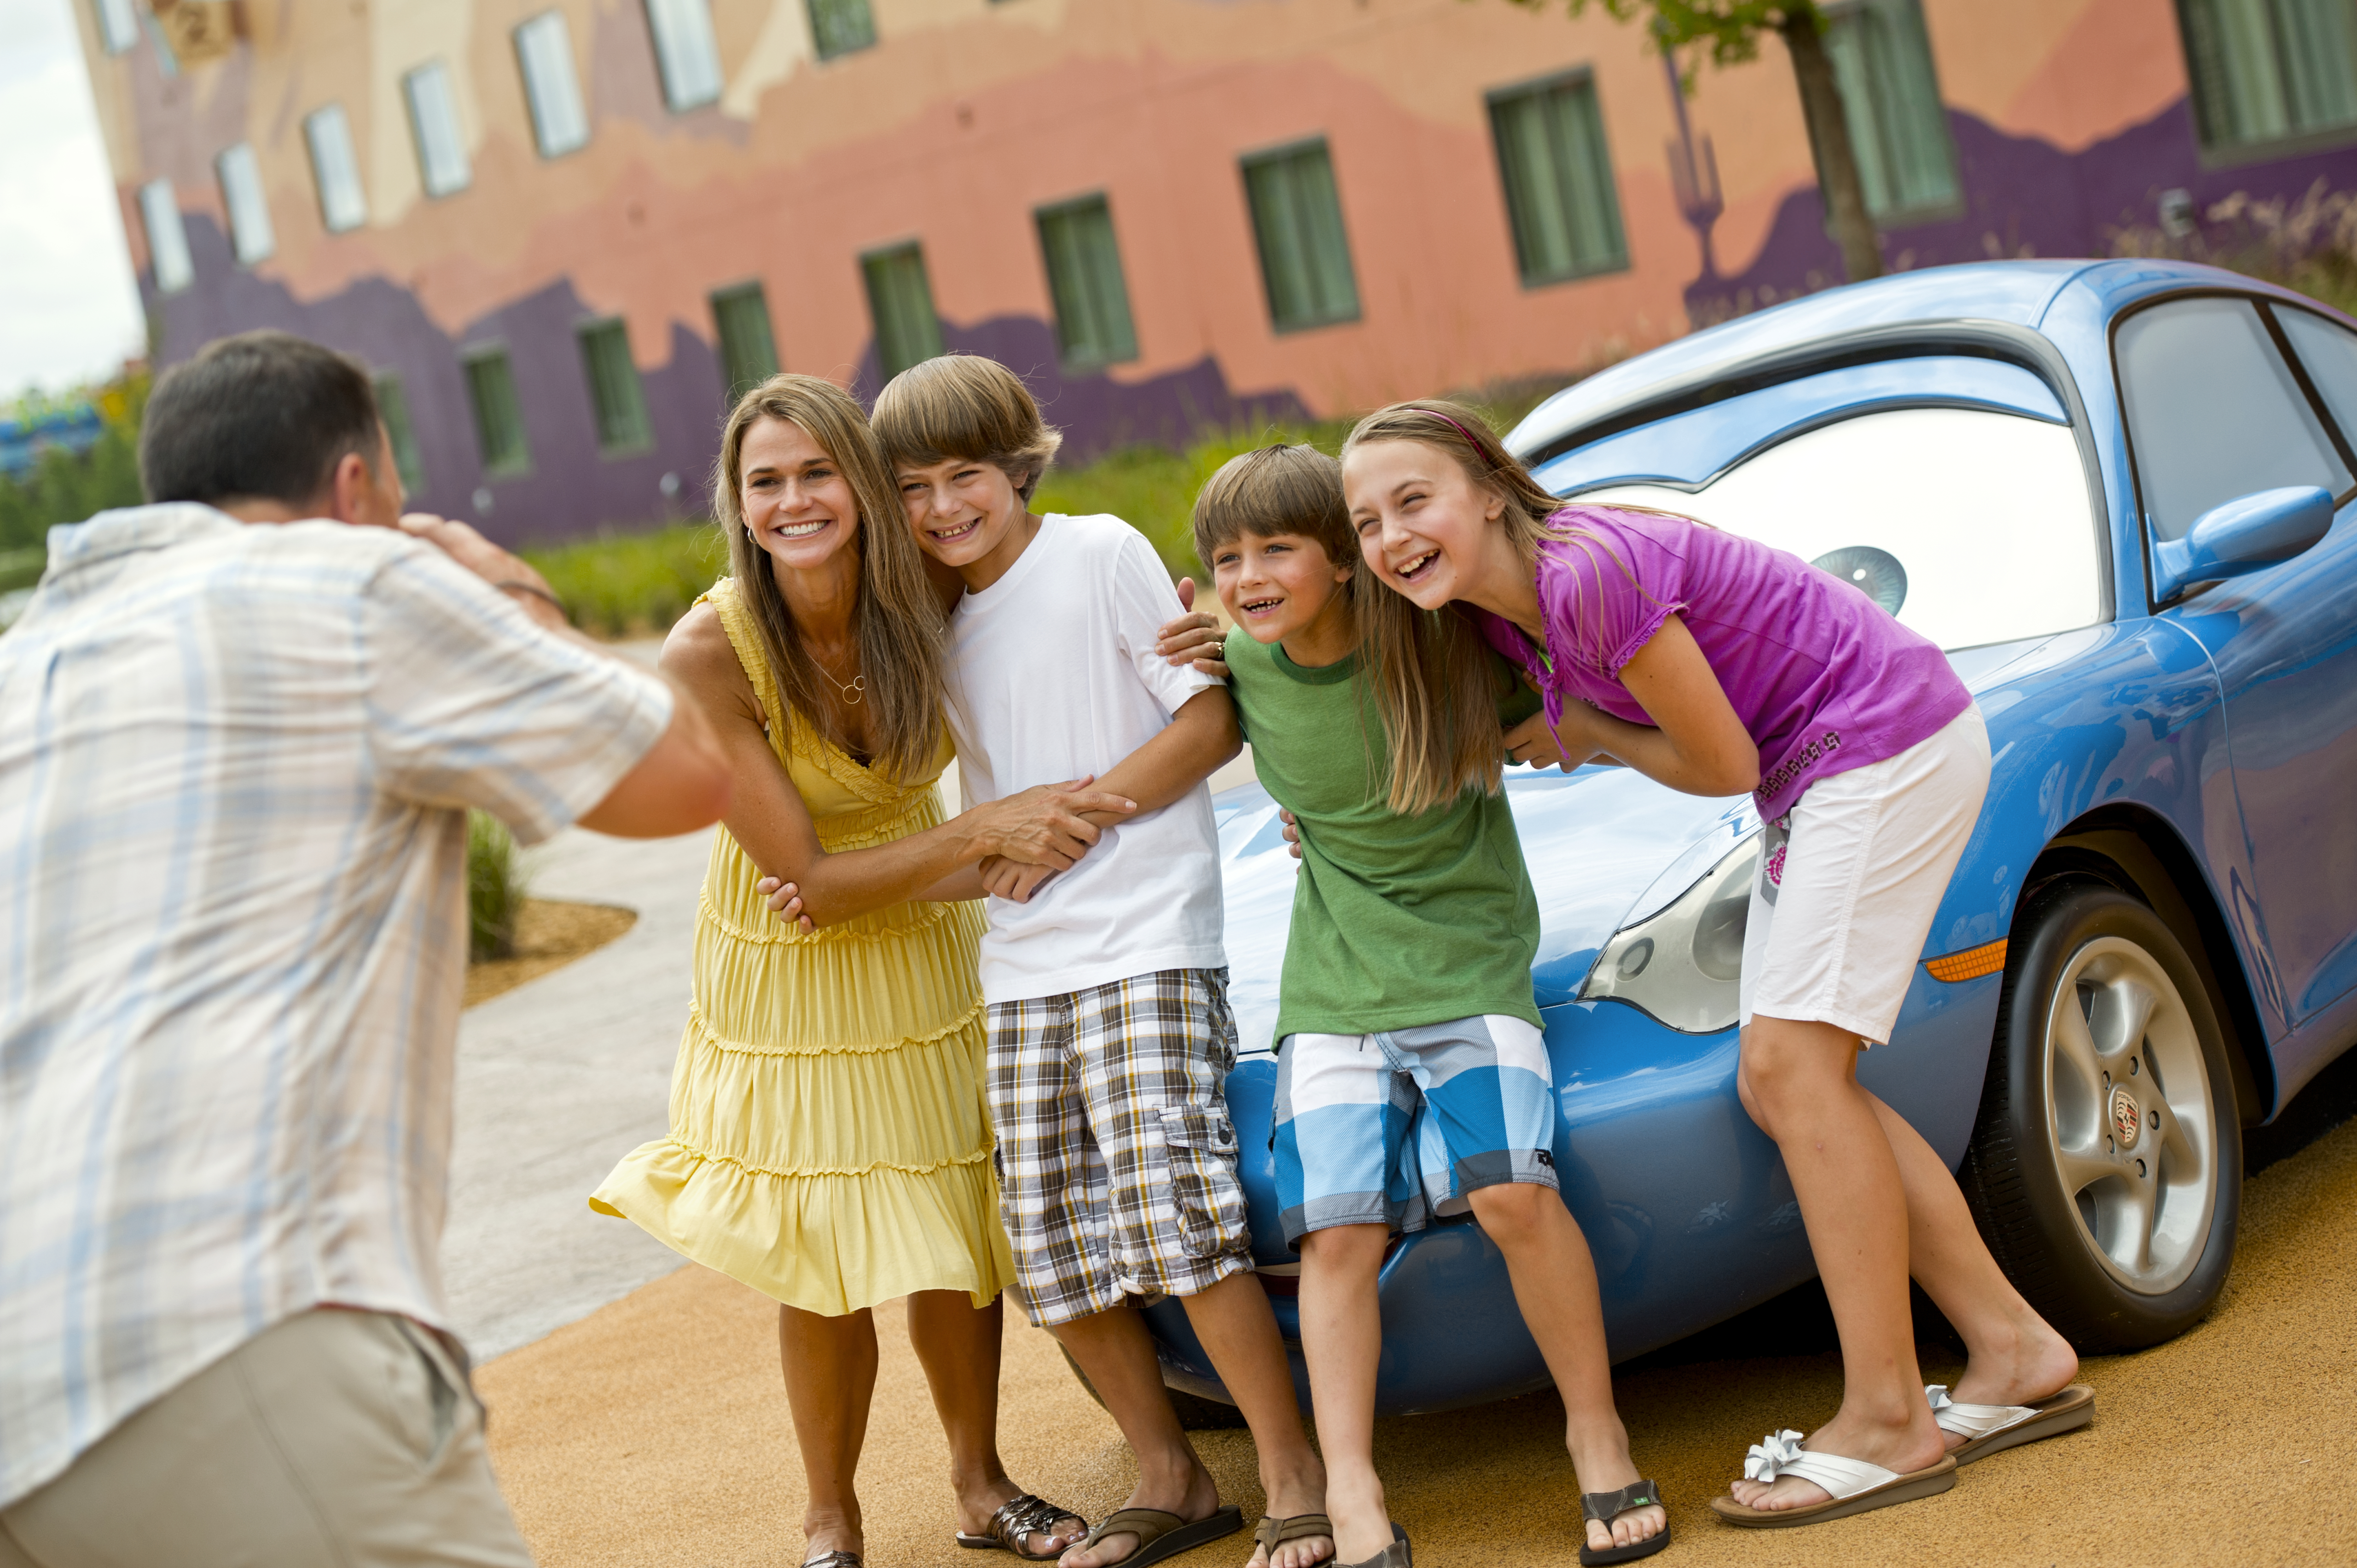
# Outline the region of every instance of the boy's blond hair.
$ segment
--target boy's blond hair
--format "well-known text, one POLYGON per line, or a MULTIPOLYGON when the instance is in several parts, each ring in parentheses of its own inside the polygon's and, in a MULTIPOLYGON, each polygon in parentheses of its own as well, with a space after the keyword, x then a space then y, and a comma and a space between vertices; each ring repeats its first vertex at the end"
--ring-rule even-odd
POLYGON ((1353 565, 1359 553, 1344 499, 1340 462, 1311 446, 1275 444, 1231 458, 1211 476, 1197 497, 1191 517, 1197 556, 1209 566, 1219 548, 1247 533, 1263 538, 1287 533, 1315 539, 1336 564, 1353 565))
POLYGON ((896 376, 878 395, 870 422, 889 463, 896 468, 954 460, 985 462, 1006 472, 1026 506, 1061 444, 1061 432, 1045 424, 1035 401, 1021 379, 1001 363, 975 354, 947 354, 925 360, 896 376))

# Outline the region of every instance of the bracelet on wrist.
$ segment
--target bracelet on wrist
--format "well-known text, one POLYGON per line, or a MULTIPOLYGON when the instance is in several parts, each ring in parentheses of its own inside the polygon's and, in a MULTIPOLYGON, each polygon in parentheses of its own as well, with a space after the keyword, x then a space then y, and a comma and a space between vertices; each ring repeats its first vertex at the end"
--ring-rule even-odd
POLYGON ((495 589, 512 594, 522 594, 544 601, 555 609, 570 624, 569 611, 561 600, 550 591, 534 584, 517 579, 502 579, 490 584, 495 589))

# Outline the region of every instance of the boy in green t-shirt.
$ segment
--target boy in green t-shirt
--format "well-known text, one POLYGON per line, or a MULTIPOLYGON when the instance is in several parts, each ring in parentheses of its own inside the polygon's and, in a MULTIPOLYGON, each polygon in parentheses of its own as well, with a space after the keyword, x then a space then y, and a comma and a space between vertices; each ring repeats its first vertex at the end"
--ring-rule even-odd
MULTIPOLYGON (((1382 682, 1418 666, 1407 645, 1435 634, 1414 607, 1361 574, 1337 463, 1311 447, 1274 446, 1233 458, 1213 476, 1195 503, 1195 543, 1237 628, 1226 639, 1230 691, 1261 782, 1297 822, 1301 863, 1281 982, 1275 1149, 1284 1231, 1302 1256, 1301 1321, 1339 1563, 1407 1568, 1406 1537, 1390 1521, 1372 1454, 1374 1390, 1382 1342, 1377 1276, 1391 1234, 1469 1208, 1506 1258, 1520 1307, 1566 1403, 1568 1447, 1580 1479, 1606 1489, 1584 1495, 1583 1563, 1627 1562, 1668 1543, 1657 1487, 1636 1473, 1614 1405, 1596 1274, 1583 1235, 1556 1193, 1555 1097, 1530 977, 1540 918, 1508 803, 1495 782, 1415 814, 1392 809, 1386 708, 1431 714, 1433 693, 1382 695, 1382 682)), ((1458 667, 1469 692, 1488 691, 1501 727, 1537 710, 1537 698, 1471 633, 1458 667)))

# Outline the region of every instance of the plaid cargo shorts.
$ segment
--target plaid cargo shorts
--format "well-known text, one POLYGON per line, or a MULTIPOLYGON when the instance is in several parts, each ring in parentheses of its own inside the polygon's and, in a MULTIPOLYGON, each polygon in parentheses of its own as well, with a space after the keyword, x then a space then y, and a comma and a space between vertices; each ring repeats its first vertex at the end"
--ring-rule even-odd
POLYGON ((1102 1313, 1134 1296, 1189 1295, 1252 1267, 1244 1198, 1236 1170, 1237 1142, 1222 1089, 1237 1052, 1223 968, 1160 971, 1071 993, 990 1005, 986 1095, 996 1129, 1003 1218, 1014 1249, 1017 1301, 1035 1326, 1047 1326, 1102 1313))

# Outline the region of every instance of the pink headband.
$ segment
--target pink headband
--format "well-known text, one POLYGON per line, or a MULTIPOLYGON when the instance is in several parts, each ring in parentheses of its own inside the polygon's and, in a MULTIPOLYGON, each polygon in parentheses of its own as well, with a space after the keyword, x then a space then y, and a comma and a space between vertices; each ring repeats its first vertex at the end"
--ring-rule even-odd
POLYGON ((1467 427, 1452 417, 1437 410, 1426 409, 1419 411, 1426 413, 1448 424, 1458 432, 1482 458, 1486 466, 1494 472, 1498 466, 1489 458, 1480 443, 1467 427))

